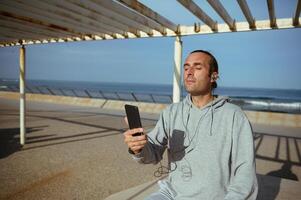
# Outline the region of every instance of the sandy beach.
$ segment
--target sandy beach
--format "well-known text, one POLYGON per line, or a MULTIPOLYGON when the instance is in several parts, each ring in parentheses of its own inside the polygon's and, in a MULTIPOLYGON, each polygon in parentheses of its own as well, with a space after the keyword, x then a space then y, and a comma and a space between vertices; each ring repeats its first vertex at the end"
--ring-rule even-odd
MULTIPOLYGON (((98 108, 54 104, 38 102, 27 102, 27 137, 26 146, 19 147, 19 121, 18 100, 0 99, 0 144, 1 148, 0 167, 0 199, 104 199, 112 194, 155 179, 153 175, 158 166, 150 165, 140 165, 134 162, 128 153, 122 134, 127 127, 123 121, 124 112, 116 110, 106 110, 98 108)), ((301 142, 300 128, 272 127, 254 124, 256 152, 257 173, 263 175, 286 176, 286 180, 296 180, 292 182, 300 184, 301 174, 301 160, 300 156, 301 142)), ((142 113, 142 122, 146 130, 152 128, 156 122, 158 115, 142 113)), ((275 197, 279 191, 278 187, 271 195, 275 197)))

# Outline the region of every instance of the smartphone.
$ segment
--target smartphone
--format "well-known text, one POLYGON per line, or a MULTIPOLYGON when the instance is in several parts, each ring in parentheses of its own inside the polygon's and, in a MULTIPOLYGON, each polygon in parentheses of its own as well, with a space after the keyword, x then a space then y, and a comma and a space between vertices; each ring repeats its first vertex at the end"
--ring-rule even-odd
MULTIPOLYGON (((141 128, 142 127, 141 122, 139 111, 138 107, 136 106, 126 104, 125 107, 125 109, 128 121, 129 127, 131 129, 137 128, 141 128)), ((141 133, 137 133, 132 136, 139 136, 143 134, 142 131, 141 133)))

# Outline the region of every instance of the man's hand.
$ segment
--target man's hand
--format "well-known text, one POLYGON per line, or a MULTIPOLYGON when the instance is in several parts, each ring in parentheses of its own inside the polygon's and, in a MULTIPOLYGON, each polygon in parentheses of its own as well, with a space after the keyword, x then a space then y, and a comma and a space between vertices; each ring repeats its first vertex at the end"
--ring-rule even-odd
MULTIPOLYGON (((147 142, 147 138, 145 134, 144 134, 140 136, 132 136, 137 133, 142 133, 144 132, 143 128, 137 128, 135 129, 131 129, 124 132, 124 142, 128 145, 129 149, 133 151, 135 153, 133 154, 138 154, 143 148, 147 142)), ((127 119, 124 120, 127 122, 127 119)))

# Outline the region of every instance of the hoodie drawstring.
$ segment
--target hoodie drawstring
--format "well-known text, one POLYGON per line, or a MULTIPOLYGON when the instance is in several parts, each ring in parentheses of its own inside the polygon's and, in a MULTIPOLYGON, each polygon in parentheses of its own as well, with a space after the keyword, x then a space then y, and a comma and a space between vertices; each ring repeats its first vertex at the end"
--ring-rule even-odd
POLYGON ((212 136, 212 132, 213 122, 213 101, 211 101, 211 104, 210 108, 211 112, 211 116, 210 129, 210 136, 212 136))

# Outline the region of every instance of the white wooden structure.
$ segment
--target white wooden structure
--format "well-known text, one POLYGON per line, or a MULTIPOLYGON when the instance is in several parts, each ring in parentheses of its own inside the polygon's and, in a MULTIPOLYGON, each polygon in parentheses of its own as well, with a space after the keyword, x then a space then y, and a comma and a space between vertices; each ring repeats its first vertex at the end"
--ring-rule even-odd
POLYGON ((201 34, 207 34, 218 33, 283 29, 300 27, 300 20, 301 0, 297 1, 294 13, 286 18, 277 18, 273 0, 262 1, 263 4, 267 3, 269 19, 258 21, 255 20, 249 7, 246 0, 237 0, 238 5, 247 20, 238 22, 231 16, 231 11, 226 9, 219 0, 206 0, 209 4, 219 16, 223 19, 224 23, 218 23, 207 14, 202 7, 192 0, 177 0, 177 3, 183 6, 200 20, 191 26, 185 26, 180 24, 176 24, 136 0, 51 0, 47 1, 33 0, 0 0, 0 47, 15 46, 20 44, 20 141, 22 145, 25 144, 25 121, 26 115, 25 104, 25 45, 36 44, 79 41, 100 40, 121 39, 151 37, 175 37, 174 80, 173 101, 177 103, 180 99, 180 86, 182 47, 181 36, 201 34))

